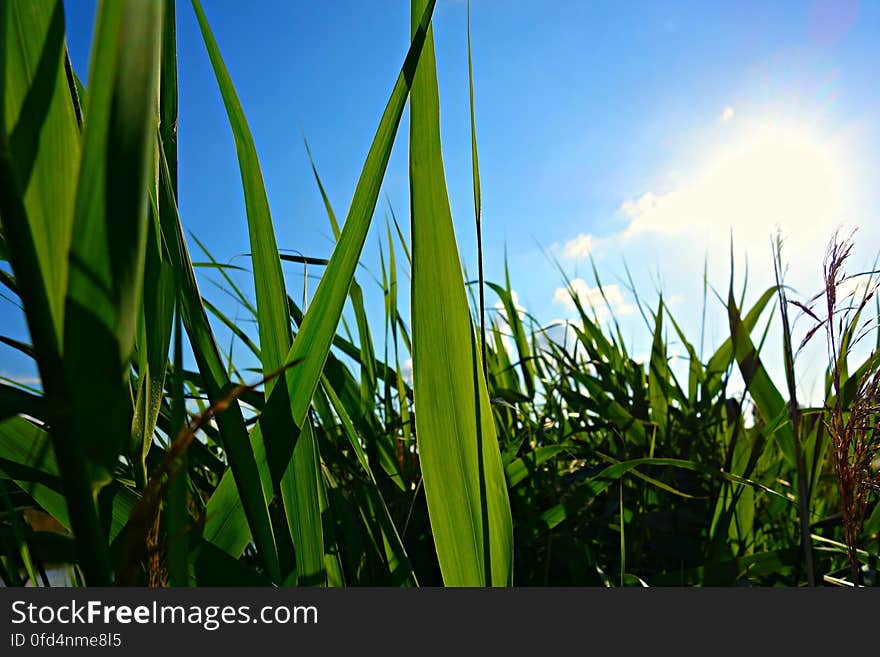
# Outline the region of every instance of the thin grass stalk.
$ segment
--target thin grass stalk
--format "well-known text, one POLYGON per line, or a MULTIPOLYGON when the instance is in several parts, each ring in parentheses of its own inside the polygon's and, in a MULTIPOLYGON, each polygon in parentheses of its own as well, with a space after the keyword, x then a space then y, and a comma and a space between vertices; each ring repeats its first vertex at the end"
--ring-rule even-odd
POLYGON ((467 36, 469 93, 473 187, 478 267, 478 283, 481 361, 485 380, 488 381, 487 344, 485 322, 485 299, 484 266, 482 236, 481 191, 476 133, 472 54, 470 20, 470 0, 467 2, 467 36))
POLYGON ((801 544, 808 584, 811 588, 816 585, 812 550, 806 470, 801 446, 801 413, 797 400, 791 327, 788 312, 788 301, 783 280, 783 272, 781 259, 782 235, 777 235, 774 251, 774 271, 780 308, 783 333, 783 349, 785 373, 789 396, 789 410, 792 423, 797 473, 797 487, 801 544))
MULTIPOLYGON (((189 539, 186 533, 187 527, 188 466, 186 451, 179 456, 181 475, 172 480, 168 492, 168 557, 169 579, 171 586, 181 587, 189 585, 188 561, 189 539)), ((178 310, 175 314, 174 353, 172 385, 171 436, 180 435, 186 422, 186 412, 183 391, 183 374, 182 319, 178 310)))

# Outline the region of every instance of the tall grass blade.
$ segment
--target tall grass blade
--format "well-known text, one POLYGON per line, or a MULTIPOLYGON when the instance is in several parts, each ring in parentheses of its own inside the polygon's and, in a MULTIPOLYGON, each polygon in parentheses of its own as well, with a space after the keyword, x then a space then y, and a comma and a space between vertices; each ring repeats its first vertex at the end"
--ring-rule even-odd
MULTIPOLYGON (((429 29, 423 56, 414 79, 411 100, 410 151, 410 181, 413 252, 412 298, 413 363, 416 432, 431 524, 444 583, 454 586, 510 585, 512 576, 512 524, 506 485, 480 354, 470 316, 446 188, 440 141, 439 96, 432 33, 429 29)), ((412 0, 413 32, 425 4, 424 0, 412 0)))
MULTIPOLYGON (((138 334, 137 350, 139 379, 132 433, 131 459, 136 483, 142 490, 147 481, 146 460, 153 438, 153 434, 164 397, 165 368, 170 345, 175 293, 173 268, 162 245, 159 212, 171 213, 164 196, 159 193, 159 145, 154 148, 149 189, 151 214, 149 219, 144 271, 143 305, 138 334)), ((166 2, 163 6, 162 40, 160 52, 158 113, 159 135, 172 146, 175 172, 172 177, 176 196, 176 150, 177 90, 175 2, 166 2)))
POLYGON ((79 131, 66 80, 64 67, 65 45, 63 5, 61 1, 44 0, 33 2, 5 2, 0 10, 0 145, 0 211, 4 236, 12 248, 6 249, 19 283, 29 329, 36 348, 47 364, 60 353, 63 331, 64 300, 67 289, 68 267, 67 255, 71 236, 74 197, 79 159, 79 131))
MULTIPOLYGON (((285 285, 266 192, 254 142, 238 97, 199 1, 192 1, 221 93, 235 140, 244 192, 252 255, 261 356, 264 375, 274 372, 284 365, 292 343, 285 285)), ((297 441, 290 464, 277 459, 276 467, 282 469, 280 489, 297 553, 297 571, 300 578, 314 585, 324 568, 323 539, 318 486, 324 484, 318 477, 318 449, 310 430, 305 429, 301 436, 289 410, 273 416, 273 423, 262 422, 262 436, 268 446, 281 441, 297 441)), ((275 384, 274 379, 265 385, 265 394, 268 399, 275 384)))

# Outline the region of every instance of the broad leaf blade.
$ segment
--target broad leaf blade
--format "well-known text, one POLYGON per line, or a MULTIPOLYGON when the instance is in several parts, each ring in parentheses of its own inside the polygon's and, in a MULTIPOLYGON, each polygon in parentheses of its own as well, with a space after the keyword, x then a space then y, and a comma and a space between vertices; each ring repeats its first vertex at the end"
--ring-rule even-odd
POLYGON ((33 2, 4 2, 0 12, 0 155, 3 175, 0 185, 0 207, 4 236, 23 300, 31 336, 44 364, 59 356, 63 332, 64 303, 68 277, 68 253, 72 228, 74 195, 79 164, 79 130, 65 73, 64 11, 61 0, 37 0, 33 2))
MULTIPOLYGON (((510 585, 512 578, 512 523, 505 478, 480 356, 470 316, 446 188, 440 141, 439 98, 432 30, 429 31, 411 92, 410 167, 413 253, 412 304, 413 372, 417 440, 433 535, 445 584, 455 586, 510 585)), ((425 4, 424 0, 412 0, 413 30, 425 4)))

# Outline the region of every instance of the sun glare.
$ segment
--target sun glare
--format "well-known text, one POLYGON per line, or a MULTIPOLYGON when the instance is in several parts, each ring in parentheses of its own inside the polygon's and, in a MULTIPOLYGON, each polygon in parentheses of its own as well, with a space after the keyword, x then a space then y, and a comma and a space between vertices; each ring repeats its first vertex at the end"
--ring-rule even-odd
POLYGON ((825 142, 804 126, 769 124, 739 129, 734 138, 710 151, 694 172, 671 191, 661 194, 647 193, 635 200, 623 203, 622 210, 631 222, 624 234, 629 237, 648 232, 678 233, 695 230, 703 233, 709 242, 728 241, 731 231, 737 240, 763 240, 778 227, 790 242, 805 244, 820 239, 824 241, 836 225, 845 221, 848 176, 844 168, 843 160, 833 142, 825 142))
POLYGON ((759 234, 763 236, 778 225, 788 238, 799 241, 804 238, 819 237, 825 240, 833 226, 844 220, 845 180, 843 165, 832 147, 810 134, 807 130, 792 126, 769 125, 749 131, 739 141, 720 150, 707 168, 698 193, 702 198, 697 201, 703 208, 712 208, 717 215, 713 218, 706 217, 714 228, 729 225, 738 236, 746 239, 759 234))

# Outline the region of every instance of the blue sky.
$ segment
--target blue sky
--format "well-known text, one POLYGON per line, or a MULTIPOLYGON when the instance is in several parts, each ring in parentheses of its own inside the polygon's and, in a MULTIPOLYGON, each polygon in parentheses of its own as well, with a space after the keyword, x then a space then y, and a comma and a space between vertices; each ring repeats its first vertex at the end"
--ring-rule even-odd
MULTIPOLYGON (((546 322, 569 317, 554 257, 578 283, 583 296, 594 299, 588 254, 594 256, 605 284, 618 285, 609 297, 637 354, 650 342, 622 280, 625 260, 644 299, 654 306, 660 285, 679 319, 698 337, 704 258, 713 284, 725 290, 732 233, 741 275, 748 256, 752 298, 772 283, 769 239, 778 221, 788 239, 789 281, 806 294, 818 288, 824 243, 839 220, 860 227, 856 259, 867 268, 877 250, 880 165, 880 40, 880 2, 847 0, 812 2, 605 2, 518 0, 474 0, 471 8, 487 278, 501 280, 506 251, 520 303, 546 322)), ((380 115, 408 45, 408 1, 392 0, 313 2, 204 0, 204 7, 248 117, 260 157, 280 246, 323 258, 331 252, 330 231, 300 138, 304 130, 337 214, 343 218, 380 115)), ((180 100, 180 203, 184 224, 223 261, 249 250, 243 200, 231 133, 191 6, 178 2, 180 100)), ((463 264, 475 272, 467 85, 466 2, 439 0, 434 21, 441 95, 442 136, 449 189, 463 264)), ((68 42, 75 67, 85 78, 94 14, 94 1, 66 1, 68 42)), ((407 231, 406 129, 401 131, 383 188, 407 231)), ((382 203, 362 263, 378 276, 377 237, 385 235, 382 203)), ((708 346, 724 337, 725 318, 710 299, 708 346)), ((381 302, 366 272, 361 275, 376 328, 381 327, 381 302)), ((289 290, 301 289, 301 273, 293 265, 287 268, 289 290)), ((15 375, 19 362, 3 351, 0 370, 15 375)))

